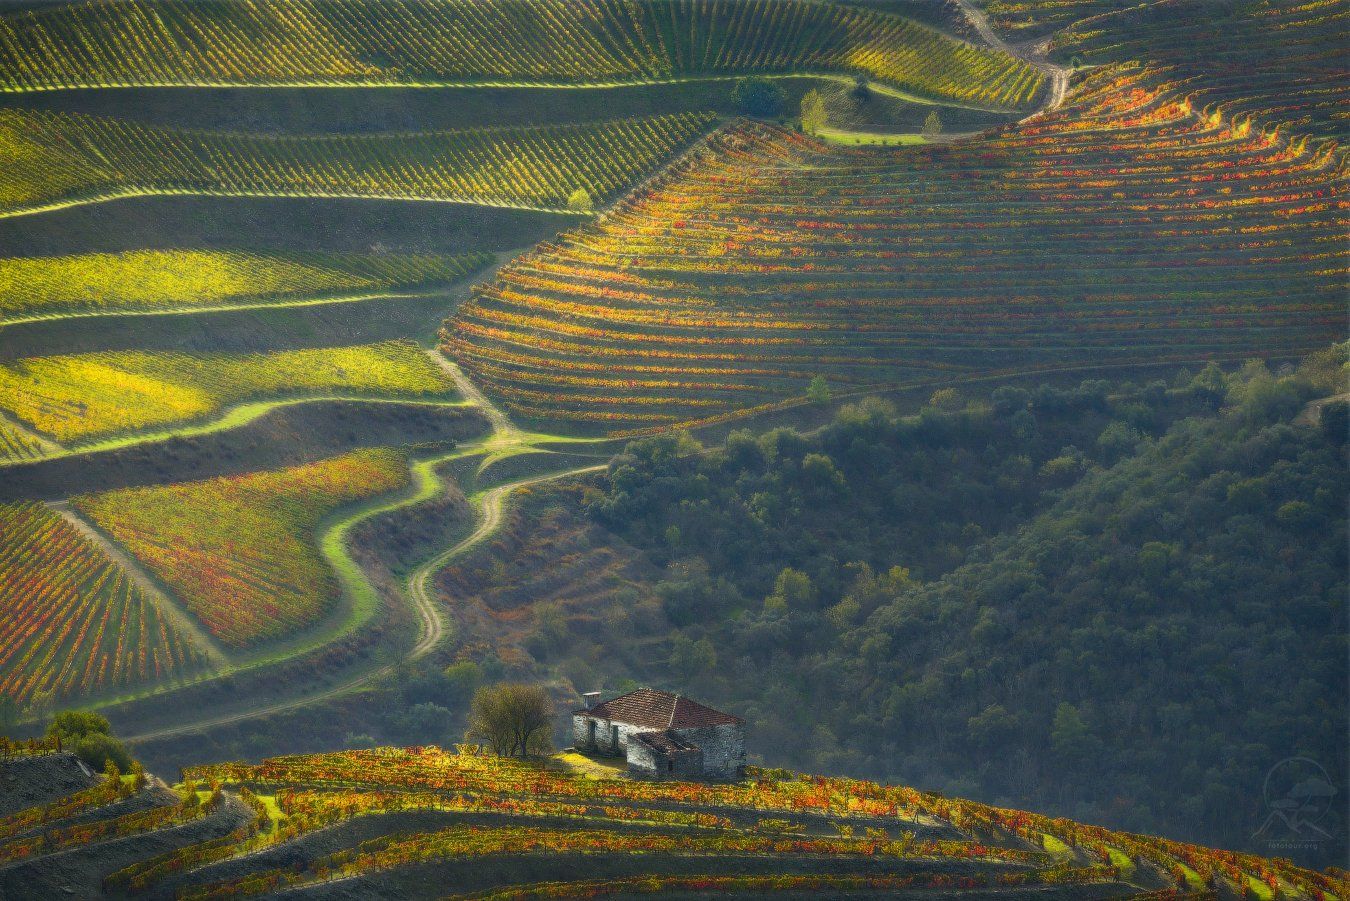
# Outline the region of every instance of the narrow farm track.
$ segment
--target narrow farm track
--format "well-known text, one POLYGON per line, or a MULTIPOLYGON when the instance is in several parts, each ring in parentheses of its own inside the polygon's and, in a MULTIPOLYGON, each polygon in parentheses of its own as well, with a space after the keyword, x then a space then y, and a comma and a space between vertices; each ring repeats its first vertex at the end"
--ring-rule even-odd
POLYGON ((443 637, 444 625, 440 610, 432 596, 431 581, 435 574, 453 560, 493 535, 502 525, 506 497, 518 489, 539 483, 605 469, 605 463, 527 479, 488 489, 478 499, 479 523, 468 537, 422 564, 409 577, 408 592, 423 620, 423 635, 409 655, 410 659, 418 659, 430 652, 443 637))
POLYGON ((968 0, 956 0, 965 16, 984 41, 993 48, 1015 56, 1019 54, 996 33, 989 23, 987 14, 968 0))
POLYGON ((212 313, 298 308, 384 300, 415 300, 435 296, 441 292, 434 291, 410 292, 381 291, 371 292, 345 293, 274 300, 243 300, 238 303, 215 304, 196 306, 109 310, 79 311, 21 316, 0 319, 0 329, 26 324, 75 319, 146 317, 165 315, 190 315, 212 313))
POLYGON ((466 376, 458 365, 447 358, 437 348, 425 350, 430 359, 454 381, 457 390, 469 404, 477 406, 489 420, 494 430, 493 439, 499 441, 515 439, 520 435, 519 429, 512 423, 507 415, 494 403, 466 376))
POLYGON ((1293 421, 1295 425, 1312 426, 1318 423, 1322 410, 1325 406, 1337 403, 1350 401, 1350 393, 1342 393, 1311 401, 1301 410, 1293 421))
POLYGON ((563 207, 538 205, 491 198, 478 198, 467 196, 430 197, 404 192, 375 191, 365 192, 277 190, 217 189, 200 188, 188 189, 123 189, 88 193, 55 201, 19 206, 0 211, 0 220, 45 214, 82 206, 141 198, 166 197, 197 197, 275 199, 281 198, 421 202, 479 206, 573 217, 585 215, 563 207))
POLYGON ((46 503, 48 507, 68 522, 103 553, 124 569, 131 579, 156 606, 161 614, 191 639, 216 667, 229 667, 229 661, 216 639, 203 629, 197 620, 161 589, 139 561, 76 513, 66 501, 46 503))
MULTIPOLYGON (((409 592, 417 609, 421 632, 407 659, 418 659, 430 653, 444 637, 446 630, 445 622, 429 587, 435 572, 454 559, 491 537, 501 525, 505 500, 515 490, 532 485, 603 469, 601 464, 540 475, 488 489, 479 498, 480 521, 469 536, 417 568, 409 581, 409 592)), ((399 664, 390 662, 319 692, 227 715, 177 724, 172 727, 124 736, 127 743, 140 743, 286 712, 338 697, 366 686, 393 673, 399 664)), ((368 515, 387 512, 389 508, 381 507, 368 515)))
POLYGON ((990 47, 1016 57, 1040 69, 1050 77, 1050 90, 1043 106, 1026 118, 1033 118, 1043 112, 1056 109, 1061 105, 1067 93, 1070 71, 1068 67, 1050 63, 1027 52, 1025 48, 1014 47, 1006 42, 991 26, 985 11, 977 7, 969 0, 956 0, 963 13, 979 35, 990 47))

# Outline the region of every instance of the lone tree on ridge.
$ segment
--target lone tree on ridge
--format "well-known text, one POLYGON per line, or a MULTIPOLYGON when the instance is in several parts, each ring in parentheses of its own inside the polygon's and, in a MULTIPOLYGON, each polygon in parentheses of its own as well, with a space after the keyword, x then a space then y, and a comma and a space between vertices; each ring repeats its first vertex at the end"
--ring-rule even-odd
POLYGON ((824 98, 818 90, 812 88, 803 98, 801 102, 801 127, 803 132, 814 135, 826 124, 827 116, 824 98))
POLYGON ((486 741, 496 755, 507 757, 523 757, 547 754, 552 749, 550 732, 554 714, 554 703, 542 686, 519 683, 505 683, 479 688, 473 696, 467 737, 486 741))

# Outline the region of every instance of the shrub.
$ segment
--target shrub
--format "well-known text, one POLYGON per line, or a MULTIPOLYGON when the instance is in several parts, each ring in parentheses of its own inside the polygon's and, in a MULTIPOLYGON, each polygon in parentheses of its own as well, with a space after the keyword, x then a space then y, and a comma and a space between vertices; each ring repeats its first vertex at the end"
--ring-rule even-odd
MULTIPOLYGON (((803 98, 801 102, 801 127, 804 132, 810 134, 816 134, 827 122, 827 113, 823 96, 818 90, 812 89, 803 98)), ((812 385, 816 382, 813 378, 812 385)))
POLYGON ((831 392, 828 381, 822 375, 816 375, 810 381, 807 392, 807 397, 810 402, 817 404, 824 404, 829 402, 831 398, 831 392))
POLYGON ((132 762, 131 758, 121 741, 106 733, 92 733, 73 743, 70 747, 79 758, 95 770, 105 770, 111 762, 120 771, 130 769, 132 762))
POLYGON ((48 736, 59 740, 63 746, 73 745, 81 739, 93 734, 111 734, 111 725, 106 718, 98 714, 80 711, 67 711, 56 714, 47 731, 48 736))
POLYGON ((458 701, 462 701, 470 697, 479 686, 482 681, 482 671, 478 664, 471 661, 461 661, 445 667, 443 674, 447 683, 447 688, 452 697, 458 701))
POLYGON ((773 118, 781 115, 785 105, 785 93, 782 87, 770 79, 759 77, 738 79, 732 92, 732 99, 744 114, 762 118, 773 118))
POLYGON ((571 192, 567 199, 566 205, 569 210, 580 211, 589 211, 593 209, 593 201, 589 192, 581 187, 571 192))

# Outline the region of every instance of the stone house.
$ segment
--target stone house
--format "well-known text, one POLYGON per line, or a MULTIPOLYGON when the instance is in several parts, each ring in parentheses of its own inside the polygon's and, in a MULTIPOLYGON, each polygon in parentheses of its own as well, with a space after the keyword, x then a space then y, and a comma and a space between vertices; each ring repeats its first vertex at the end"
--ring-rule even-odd
POLYGON ((743 774, 745 762, 744 720, 681 696, 649 688, 643 688, 574 712, 572 724, 573 745, 581 752, 625 757, 630 776, 655 779, 701 779, 734 780, 743 774))

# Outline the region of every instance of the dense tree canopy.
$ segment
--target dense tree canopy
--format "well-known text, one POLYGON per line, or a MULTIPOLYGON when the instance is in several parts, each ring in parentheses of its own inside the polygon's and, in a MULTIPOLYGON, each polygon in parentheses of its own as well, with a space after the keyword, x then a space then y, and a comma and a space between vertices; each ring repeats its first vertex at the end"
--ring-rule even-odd
POLYGON ((104 770, 110 763, 119 770, 129 770, 133 762, 121 741, 114 737, 109 721, 100 714, 82 711, 64 711, 55 715, 47 730, 48 736, 59 740, 61 747, 74 753, 96 770, 104 770))
POLYGON ((638 441, 612 463, 608 490, 591 504, 593 516, 667 567, 659 590, 674 633, 671 676, 749 716, 756 746, 779 763, 892 778, 1000 801, 1231 845, 1248 845, 1264 813, 1261 784, 1271 765, 1296 753, 1320 761, 1344 785, 1346 616, 1345 405, 1299 414, 1309 400, 1341 391, 1343 351, 1338 349, 1278 377, 1258 363, 1227 375, 1214 366, 1167 386, 1087 382, 1075 389, 1003 387, 979 404, 938 396, 917 417, 900 417, 880 402, 847 408, 820 433, 733 434, 724 447, 702 453, 687 438, 638 441))

